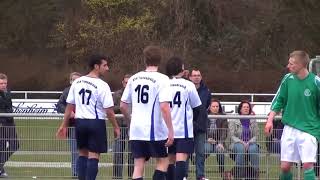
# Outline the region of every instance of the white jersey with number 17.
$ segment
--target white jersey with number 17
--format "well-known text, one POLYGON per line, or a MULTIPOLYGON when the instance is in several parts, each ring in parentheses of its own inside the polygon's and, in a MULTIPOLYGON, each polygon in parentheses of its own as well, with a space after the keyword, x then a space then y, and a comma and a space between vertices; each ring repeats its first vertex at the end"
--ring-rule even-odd
POLYGON ((160 103, 165 102, 170 102, 172 98, 172 95, 169 84, 169 78, 165 75, 158 72, 147 72, 143 71, 134 75, 129 79, 125 89, 122 96, 121 101, 127 103, 132 104, 132 111, 130 127, 129 136, 129 140, 133 140, 156 141, 163 140, 167 139, 168 131, 165 122, 162 117, 160 107, 160 103))
POLYGON ((193 108, 197 107, 201 105, 201 101, 195 86, 193 83, 182 78, 174 78, 170 80, 170 87, 173 91, 174 96, 170 104, 171 108, 171 112, 172 120, 174 131, 174 138, 193 138, 193 108))
POLYGON ((82 76, 74 81, 71 86, 69 92, 67 99, 67 103, 76 105, 75 118, 84 119, 100 119, 105 120, 106 116, 106 113, 104 109, 114 106, 112 96, 109 85, 105 82, 99 78, 94 78, 86 76, 82 76))

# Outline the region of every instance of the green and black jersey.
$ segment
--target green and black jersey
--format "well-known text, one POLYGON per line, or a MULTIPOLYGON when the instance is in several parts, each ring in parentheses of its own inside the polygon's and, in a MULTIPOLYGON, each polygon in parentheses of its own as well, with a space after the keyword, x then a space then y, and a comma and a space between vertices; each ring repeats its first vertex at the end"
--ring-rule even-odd
POLYGON ((320 78, 313 74, 314 73, 309 73, 307 77, 303 79, 299 79, 295 74, 288 73, 282 80, 281 84, 275 97, 272 102, 271 109, 272 111, 279 112, 283 109, 282 121, 284 124, 308 133, 314 136, 318 139, 320 139, 320 78))

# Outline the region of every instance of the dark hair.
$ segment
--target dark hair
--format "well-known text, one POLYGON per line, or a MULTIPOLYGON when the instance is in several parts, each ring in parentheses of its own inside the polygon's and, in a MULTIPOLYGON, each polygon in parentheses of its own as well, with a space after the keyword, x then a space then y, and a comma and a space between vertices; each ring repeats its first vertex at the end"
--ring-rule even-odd
POLYGON ((88 63, 88 65, 91 71, 92 70, 93 70, 95 65, 101 65, 102 61, 103 60, 107 61, 107 57, 103 55, 97 54, 90 56, 88 63))
POLYGON ((244 104, 248 104, 249 106, 249 116, 252 112, 252 106, 250 102, 246 100, 242 100, 238 106, 237 112, 239 113, 237 114, 241 114, 241 109, 243 105, 244 104))
POLYGON ((166 72, 169 77, 171 77, 175 75, 177 75, 182 72, 183 72, 183 67, 182 69, 183 64, 183 60, 179 57, 174 56, 172 57, 168 60, 168 61, 166 65, 166 72))
POLYGON ((201 73, 200 69, 196 68, 192 69, 191 68, 190 75, 192 75, 192 72, 195 71, 199 71, 201 73))
POLYGON ((161 51, 160 47, 156 46, 148 46, 146 47, 145 47, 143 51, 145 62, 146 65, 149 66, 159 66, 161 61, 161 51))
MULTIPOLYGON (((219 107, 219 109, 218 113, 220 114, 224 114, 223 109, 221 103, 218 99, 212 99, 210 103, 210 107, 213 102, 217 102, 219 107)), ((209 107, 209 109, 210 109, 210 108, 209 107)))

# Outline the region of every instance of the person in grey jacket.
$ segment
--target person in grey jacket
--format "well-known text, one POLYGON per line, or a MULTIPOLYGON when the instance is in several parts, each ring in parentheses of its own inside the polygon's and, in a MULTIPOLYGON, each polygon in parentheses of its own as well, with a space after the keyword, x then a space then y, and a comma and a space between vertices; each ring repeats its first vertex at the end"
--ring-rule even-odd
MULTIPOLYGON (((230 147, 233 153, 236 165, 236 166, 240 171, 245 169, 246 164, 246 160, 245 156, 248 155, 252 166, 254 169, 256 174, 258 175, 259 169, 259 147, 257 143, 257 139, 259 131, 258 125, 256 120, 254 119, 240 118, 242 119, 231 119, 229 123, 229 130, 231 141, 230 147)), ((253 113, 251 104, 247 101, 241 101, 238 107, 238 115, 250 115, 253 113)))
MULTIPOLYGON (((68 135, 71 153, 71 169, 72 177, 77 177, 76 162, 78 158, 77 146, 75 138, 75 129, 74 131, 75 123, 75 119, 73 118, 71 118, 69 122, 68 135)), ((66 100, 70 89, 70 86, 69 86, 64 89, 62 94, 61 95, 57 104, 57 112, 60 113, 64 113, 67 104, 66 100)), ((70 84, 72 84, 74 80, 82 76, 80 73, 76 72, 72 72, 69 76, 70 84)), ((73 111, 73 115, 74 117, 74 113, 73 111)))

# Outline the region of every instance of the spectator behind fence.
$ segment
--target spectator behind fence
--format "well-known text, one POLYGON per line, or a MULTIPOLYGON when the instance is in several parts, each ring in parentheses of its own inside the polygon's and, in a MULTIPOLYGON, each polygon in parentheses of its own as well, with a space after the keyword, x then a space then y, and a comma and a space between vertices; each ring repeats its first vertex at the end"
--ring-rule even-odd
MULTIPOLYGON (((128 127, 124 119, 125 118, 117 118, 117 121, 120 127, 120 139, 116 139, 114 143, 113 152, 114 153, 113 158, 113 178, 116 179, 123 179, 123 166, 124 152, 126 148, 126 144, 128 135, 128 127)), ((116 114, 121 114, 120 107, 120 103, 121 97, 128 81, 131 76, 130 74, 126 74, 123 78, 122 83, 122 88, 118 90, 113 93, 114 106, 114 110, 116 114)), ((128 177, 132 177, 133 171, 133 165, 134 163, 130 148, 128 143, 128 172, 128 177)), ((131 107, 129 107, 129 112, 131 115, 131 107)))
POLYGON ((208 121, 208 113, 207 111, 210 105, 211 99, 211 95, 210 91, 207 86, 206 86, 202 80, 202 76, 200 70, 194 69, 193 68, 190 75, 190 79, 195 85, 202 103, 201 107, 200 105, 199 116, 195 119, 194 120, 194 132, 195 152, 196 174, 196 179, 199 180, 205 180, 205 150, 206 134, 208 121))
POLYGON ((79 152, 79 157, 77 161, 77 168, 78 178, 81 180, 95 180, 98 173, 98 165, 100 154, 107 152, 106 115, 113 126, 115 138, 119 138, 120 134, 120 130, 115 118, 113 107, 113 100, 109 85, 100 78, 109 70, 108 64, 109 60, 105 57, 100 55, 94 55, 90 57, 88 64, 90 71, 88 74, 77 79, 72 84, 67 99, 67 104, 63 120, 56 134, 58 138, 66 138, 66 132, 72 112, 75 110, 76 127, 75 125, 77 145, 79 152))
MULTIPOLYGON (((256 120, 254 119, 240 118, 242 119, 231 119, 229 123, 229 129, 231 141, 231 145, 230 147, 233 153, 237 171, 236 175, 242 176, 245 172, 247 168, 246 162, 247 158, 251 161, 251 164, 255 171, 255 175, 258 176, 259 168, 259 147, 257 141, 259 130, 258 125, 256 120)), ((247 101, 241 101, 239 105, 237 110, 239 115, 248 115, 252 114, 252 108, 251 104, 247 101)))
MULTIPOLYGON (((69 121, 69 126, 68 130, 67 135, 69 139, 70 148, 71 152, 71 169, 72 177, 77 177, 76 166, 76 162, 78 158, 77 146, 75 138, 75 125, 74 112, 72 112, 71 115, 71 117, 69 121)), ((57 112, 60 113, 65 113, 65 109, 67 104, 66 100, 71 86, 69 86, 64 89, 62 94, 61 95, 57 104, 57 112)), ((77 72, 72 72, 71 74, 70 72, 69 79, 70 85, 73 83, 73 81, 82 76, 81 75, 81 74, 77 72)))
POLYGON ((284 124, 279 120, 274 119, 273 122, 273 128, 272 132, 270 136, 266 136, 266 143, 267 151, 270 153, 280 154, 281 150, 281 138, 284 126, 284 124))
MULTIPOLYGON (((9 175, 4 171, 4 166, 6 162, 14 152, 18 150, 19 146, 19 143, 17 139, 17 135, 15 127, 15 125, 13 117, 0 117, 0 125, 1 123, 0 132, 0 177, 6 177, 9 175)), ((8 79, 6 75, 1 73, 0 74, 0 113, 12 113, 13 109, 11 95, 10 91, 8 91, 7 87, 8 79)))
MULTIPOLYGON (((207 141, 205 145, 205 152, 208 153, 216 153, 217 155, 217 160, 219 167, 219 174, 220 172, 222 178, 225 168, 224 170, 225 148, 225 142, 227 137, 228 129, 228 123, 227 119, 220 118, 216 119, 210 118, 209 121, 207 133, 207 141)), ((211 115, 224 115, 221 104, 219 100, 213 99, 210 106, 209 113, 211 115)))

